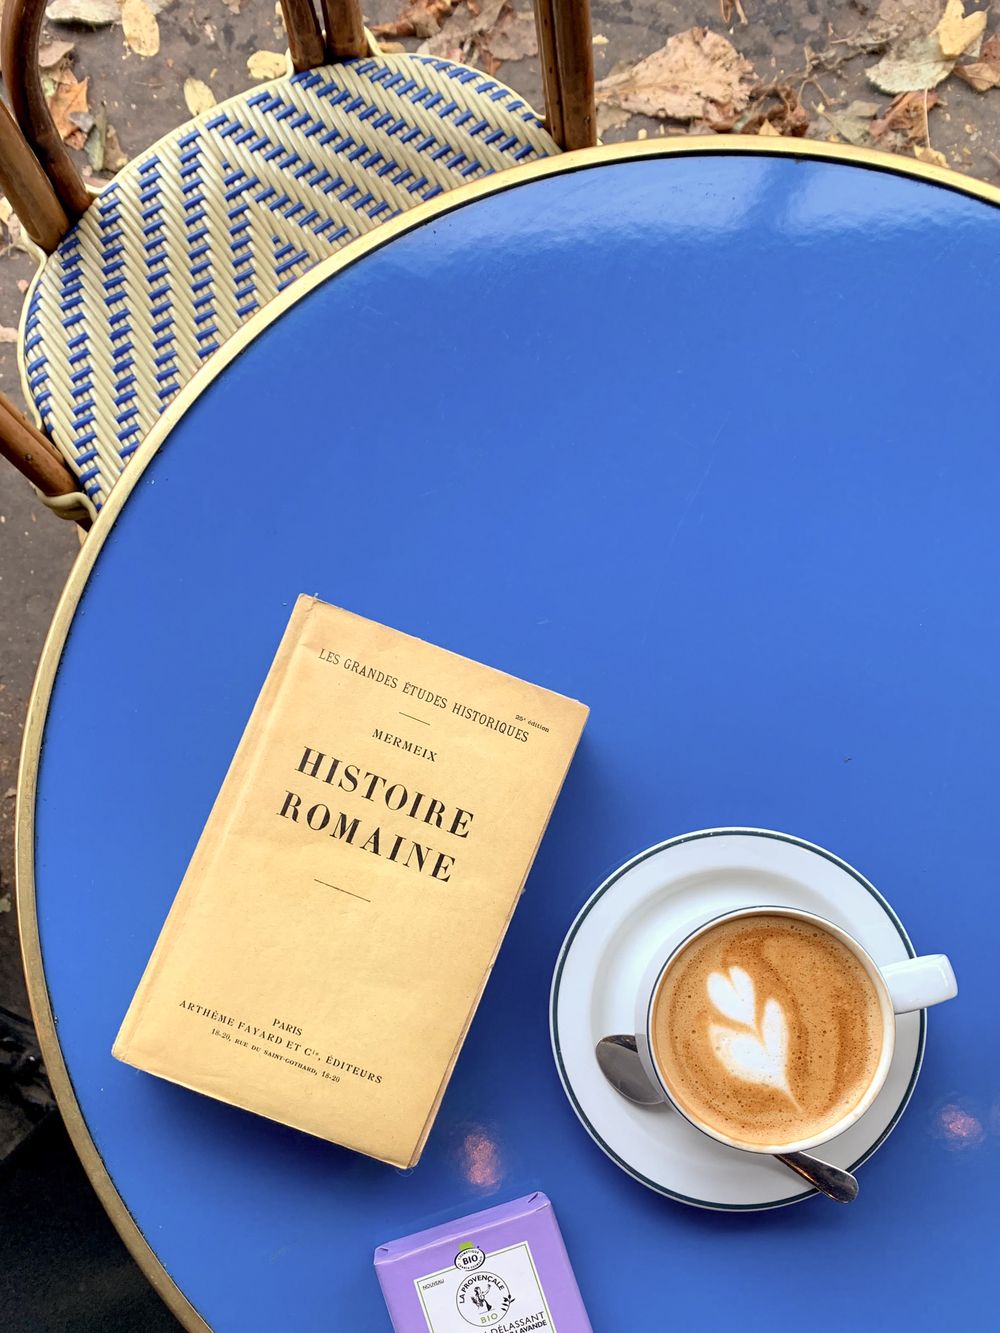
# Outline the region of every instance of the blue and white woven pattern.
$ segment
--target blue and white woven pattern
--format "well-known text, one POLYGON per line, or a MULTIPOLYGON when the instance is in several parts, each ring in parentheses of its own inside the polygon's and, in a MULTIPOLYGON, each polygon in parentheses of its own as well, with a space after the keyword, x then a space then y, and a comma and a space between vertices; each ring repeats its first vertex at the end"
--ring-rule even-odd
POLYGON ((532 109, 498 81, 453 62, 421 56, 381 56, 326 66, 274 81, 219 105, 165 138, 128 164, 98 197, 42 268, 27 298, 23 359, 26 393, 93 504, 99 508, 127 461, 164 408, 204 361, 250 316, 292 281, 352 239, 444 190, 559 151, 532 109))

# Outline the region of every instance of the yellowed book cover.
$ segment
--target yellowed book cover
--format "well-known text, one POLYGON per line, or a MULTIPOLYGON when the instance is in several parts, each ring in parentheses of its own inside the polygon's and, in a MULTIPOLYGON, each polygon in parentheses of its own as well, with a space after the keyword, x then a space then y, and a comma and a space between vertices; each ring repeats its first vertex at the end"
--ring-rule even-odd
POLYGON ((584 705, 315 599, 300 596, 212 811, 115 1043, 114 1055, 132 1066, 399 1166, 417 1162, 587 718, 584 705))

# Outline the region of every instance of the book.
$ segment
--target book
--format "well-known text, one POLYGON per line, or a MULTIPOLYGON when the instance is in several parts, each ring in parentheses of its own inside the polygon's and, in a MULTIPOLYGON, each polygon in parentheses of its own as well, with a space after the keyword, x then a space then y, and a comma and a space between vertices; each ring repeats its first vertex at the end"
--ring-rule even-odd
POLYGON ((417 1163, 587 718, 583 704, 305 595, 299 599, 114 1046, 113 1055, 137 1068, 403 1168, 417 1163))

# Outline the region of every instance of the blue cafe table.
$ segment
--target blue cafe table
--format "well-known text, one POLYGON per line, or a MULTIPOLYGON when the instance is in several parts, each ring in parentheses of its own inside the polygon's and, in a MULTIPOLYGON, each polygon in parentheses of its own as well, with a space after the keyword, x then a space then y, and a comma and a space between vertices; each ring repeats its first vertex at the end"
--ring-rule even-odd
POLYGON ((313 274, 190 387, 129 470, 87 541, 52 630, 29 723, 20 818, 21 911, 31 988, 49 1067, 79 1152, 128 1244, 189 1329, 382 1333, 390 1327, 371 1264, 376 1244, 540 1188, 552 1198, 597 1333, 668 1329, 984 1329, 993 1322, 1000 1122, 997 1004, 997 801, 1000 790, 1000 452, 997 439, 1000 192, 885 158, 799 144, 792 151, 723 140, 595 150, 503 176, 420 210, 313 274), (308 592, 589 702, 592 718, 420 1165, 406 1174, 117 1065, 110 1048, 298 592, 308 592), (687 830, 723 824, 783 829, 829 848, 863 870, 893 903, 918 949, 948 951, 961 981, 960 999, 930 1014, 924 1069, 900 1126, 861 1171, 861 1200, 847 1209, 817 1198, 765 1213, 702 1212, 646 1191, 593 1146, 562 1092, 550 1050, 546 1010, 553 963, 573 915, 608 872, 640 849, 687 830))

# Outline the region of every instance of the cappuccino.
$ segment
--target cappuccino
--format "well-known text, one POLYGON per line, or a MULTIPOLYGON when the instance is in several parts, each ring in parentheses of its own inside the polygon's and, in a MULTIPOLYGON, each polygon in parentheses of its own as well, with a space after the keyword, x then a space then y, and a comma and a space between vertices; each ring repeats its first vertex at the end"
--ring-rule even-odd
POLYGON ((724 921, 707 929, 680 950, 665 971, 653 1002, 651 1033, 653 1056, 673 1099, 692 1120, 734 1142, 756 1148, 780 1147, 826 1134, 861 1102, 877 1074, 885 1036, 881 998, 864 964, 841 940, 818 924, 765 912, 724 921))

